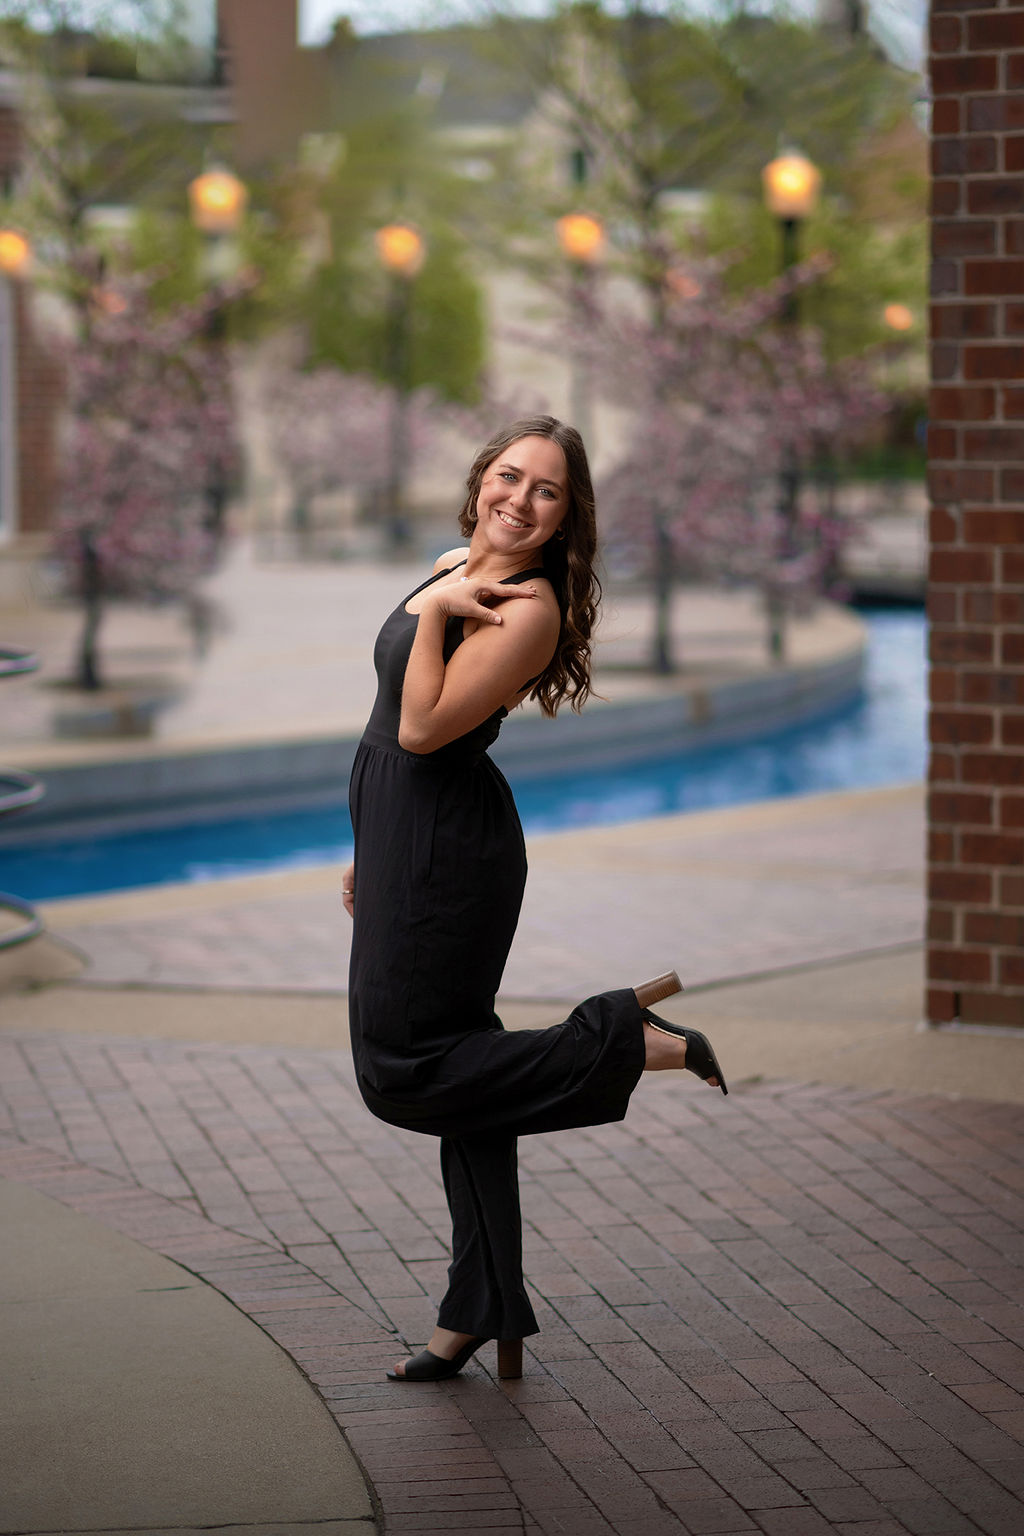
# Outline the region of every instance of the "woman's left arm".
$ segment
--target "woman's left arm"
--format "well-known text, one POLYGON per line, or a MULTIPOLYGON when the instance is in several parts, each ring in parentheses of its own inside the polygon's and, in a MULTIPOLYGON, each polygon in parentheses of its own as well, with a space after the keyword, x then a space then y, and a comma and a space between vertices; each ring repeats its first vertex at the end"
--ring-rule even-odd
POLYGON ((535 585, 472 582, 448 584, 431 592, 421 611, 403 685, 398 744, 417 755, 433 752, 475 728, 521 691, 524 679, 543 671, 554 653, 561 620, 553 593, 539 591, 535 585), (448 617, 477 620, 476 630, 464 639, 446 666, 443 653, 445 626, 448 617), (488 601, 500 604, 500 611, 486 605, 488 601))

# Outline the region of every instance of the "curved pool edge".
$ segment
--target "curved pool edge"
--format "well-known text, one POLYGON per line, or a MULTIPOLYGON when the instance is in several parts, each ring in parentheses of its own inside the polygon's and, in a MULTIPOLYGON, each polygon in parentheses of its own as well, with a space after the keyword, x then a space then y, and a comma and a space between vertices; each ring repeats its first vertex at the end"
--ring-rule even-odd
MULTIPOLYGON (((46 784, 46 800, 22 813, 8 845, 29 842, 43 829, 90 822, 127 827, 218 814, 242 801, 267 805, 334 796, 347 781, 360 733, 288 732, 230 740, 136 740, 117 742, 43 743, 7 750, 4 759, 42 775, 46 784)), ((502 768, 521 776, 583 766, 606 766, 751 739, 826 715, 855 699, 862 689, 868 636, 857 616, 845 612, 841 643, 834 643, 813 659, 708 678, 683 672, 668 679, 629 677, 629 695, 614 701, 596 699, 581 716, 564 709, 556 721, 545 720, 536 710, 511 715, 492 754, 502 768)), ((615 690, 617 674, 597 672, 598 691, 615 690)))
POLYGON ((585 766, 625 766, 638 761, 745 741, 791 728, 840 709, 857 699, 863 686, 867 644, 863 632, 860 642, 843 653, 815 662, 724 678, 712 684, 685 679, 624 701, 595 705, 579 716, 567 710, 560 716, 557 742, 550 737, 551 723, 534 714, 510 717, 492 753, 501 768, 522 777, 585 766))
MULTIPOLYGON (((570 866, 582 856, 603 859, 609 850, 625 847, 635 852, 681 834, 696 843, 707 836, 805 824, 823 816, 870 815, 878 809, 906 807, 923 824, 924 782, 908 779, 898 783, 852 789, 829 790, 622 821, 613 825, 539 831, 526 835, 532 868, 570 866)), ((201 881, 187 880, 40 899, 37 905, 52 931, 73 930, 79 937, 89 928, 130 921, 153 921, 290 897, 316 895, 339 896, 340 862, 333 860, 297 868, 265 870, 217 876, 201 881)))

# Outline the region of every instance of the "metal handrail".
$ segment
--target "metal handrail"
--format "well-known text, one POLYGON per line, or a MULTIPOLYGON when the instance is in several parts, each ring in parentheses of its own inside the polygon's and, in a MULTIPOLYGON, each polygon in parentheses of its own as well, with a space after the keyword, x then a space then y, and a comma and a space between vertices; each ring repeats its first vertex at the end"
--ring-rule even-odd
POLYGON ((19 675, 36 670, 39 664, 38 659, 33 652, 25 648, 0 645, 0 678, 19 675))
POLYGON ((45 793, 45 787, 40 779, 34 775, 15 770, 0 769, 0 785, 9 784, 16 786, 13 790, 6 791, 0 786, 0 817, 29 807, 42 799, 45 793))
MULTIPOLYGON (((39 801, 45 793, 45 786, 36 776, 18 771, 0 769, 0 786, 6 784, 14 787, 5 791, 0 787, 0 817, 25 809, 39 801)), ((12 912, 26 920, 21 925, 5 933, 0 931, 0 952, 37 937, 43 930, 43 921, 32 904, 17 896, 0 892, 0 908, 12 912)), ((34 671, 38 665, 38 658, 29 650, 22 647, 0 646, 0 679, 22 675, 34 671)))
POLYGON ((0 909, 12 911, 26 919, 23 925, 0 935, 0 952, 36 937, 43 932, 43 921, 33 905, 19 897, 0 891, 0 909))

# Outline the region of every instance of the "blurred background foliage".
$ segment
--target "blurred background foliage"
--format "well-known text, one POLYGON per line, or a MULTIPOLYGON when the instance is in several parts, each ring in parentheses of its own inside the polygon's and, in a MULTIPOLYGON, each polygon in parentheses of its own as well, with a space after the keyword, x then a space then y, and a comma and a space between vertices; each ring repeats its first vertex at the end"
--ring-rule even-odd
MULTIPOLYGON (((859 218, 837 200, 825 199, 807 222, 804 237, 805 253, 825 257, 829 264, 801 296, 802 318, 822 331, 829 356, 839 359, 885 345, 892 337, 884 317, 885 305, 899 301, 920 307, 927 267, 927 228, 917 219, 889 227, 859 218)), ((692 248, 729 257, 726 286, 737 293, 770 283, 779 268, 779 233, 777 221, 758 200, 715 197, 711 200, 698 230, 688 241, 692 248)))
POLYGON ((818 294, 806 296, 806 319, 825 328, 828 352, 840 356, 882 340, 882 305, 897 298, 920 307, 924 286, 927 162, 925 137, 916 120, 923 82, 887 60, 871 38, 778 13, 751 14, 738 5, 697 16, 678 6, 654 16, 635 6, 626 17, 595 0, 562 7, 549 22, 524 24, 511 13, 496 13, 477 41, 490 60, 527 71, 538 87, 542 109, 578 157, 574 188, 563 170, 537 211, 548 221, 573 193, 604 220, 616 259, 658 289, 678 250, 729 254, 732 287, 752 289, 770 280, 779 270, 778 225, 761 200, 760 170, 783 146, 798 146, 822 172, 823 197, 804 234, 804 252, 830 251, 834 263, 818 294))
MULTIPOLYGON (((823 175, 824 196, 804 231, 804 253, 827 252, 832 261, 802 297, 803 318, 822 329, 827 354, 837 359, 887 343, 884 304, 900 300, 919 311, 925 270, 925 141, 913 117, 921 81, 887 60, 870 37, 779 12, 752 14, 736 4, 698 12, 672 5, 656 14, 585 0, 540 19, 481 3, 477 23, 420 35, 415 50, 383 49, 339 23, 332 40, 331 132, 320 136, 317 163, 268 166, 249 181, 250 211, 240 238, 240 260, 260 278, 232 307, 230 333, 248 339, 283 323, 307 328, 310 365, 329 362, 353 371, 380 372, 387 283, 373 254, 372 230, 396 216, 412 221, 425 237, 428 257, 416 284, 412 378, 451 399, 471 403, 479 394, 488 356, 483 284, 492 263, 518 264, 535 278, 558 284, 552 221, 576 199, 604 220, 610 248, 609 270, 638 278, 655 301, 671 266, 688 255, 728 257, 730 290, 757 290, 778 272, 778 229, 760 197, 760 167, 784 143, 811 152, 823 175), (446 134, 446 108, 453 98, 492 116, 499 100, 521 126, 471 159, 446 134)), ((202 127, 144 105, 114 110, 66 87, 72 77, 188 79, 198 68, 182 36, 180 0, 123 0, 107 7, 78 0, 5 0, 0 7, 0 43, 5 61, 32 75, 27 135, 32 174, 8 201, 7 216, 35 232, 60 258, 49 267, 73 298, 94 281, 93 255, 151 273, 153 301, 163 307, 194 300, 204 287, 203 243, 185 214, 183 188, 207 156, 229 158, 229 129, 202 127), (111 206, 133 207, 138 215, 128 228, 97 227, 93 212, 111 206)))
MULTIPOLYGON (((760 169, 781 147, 793 144, 811 154, 823 176, 823 195, 802 229, 802 255, 822 258, 800 295, 801 320, 819 329, 828 360, 877 354, 879 383, 900 400, 898 440, 917 468, 913 427, 924 371, 921 315, 926 266, 925 137, 918 124, 922 81, 889 60, 865 30, 738 4, 622 8, 599 0, 555 5, 545 18, 480 1, 473 22, 390 38, 359 37, 341 20, 326 48, 331 84, 327 131, 305 137, 299 155, 247 171, 249 209, 237 239, 236 263, 249 277, 224 300, 223 334, 249 342, 288 326, 305 336, 304 364, 386 379, 389 279, 374 253, 373 231, 395 218, 414 224, 427 248, 409 318, 409 383, 470 406, 487 390, 491 329, 486 290, 495 270, 518 269, 561 303, 569 280, 554 239, 554 220, 579 205, 601 218, 607 237, 606 278, 637 284, 656 317, 680 269, 717 259, 727 293, 756 295, 779 275, 779 228, 760 196, 760 169), (894 302, 908 306, 915 322, 897 338, 883 313, 894 302), (464 128, 472 120, 487 127, 475 144, 464 128)), ((189 120, 158 90, 111 98, 78 88, 85 79, 180 84, 219 80, 217 59, 200 60, 185 34, 183 0, 0 0, 0 59, 22 74, 26 171, 4 199, 3 218, 30 231, 45 256, 45 272, 87 325, 92 291, 117 274, 144 273, 150 301, 159 313, 196 302, 210 289, 209 247, 188 218, 183 190, 205 161, 231 158, 231 126, 189 120)))
POLYGON ((318 258, 298 298, 297 315, 309 332, 311 364, 332 363, 349 371, 380 375, 387 348, 388 275, 381 269, 370 238, 374 230, 398 218, 411 223, 425 240, 426 257, 415 283, 415 302, 411 310, 410 380, 413 387, 430 386, 446 399, 472 404, 478 397, 486 363, 484 292, 474 271, 468 227, 474 184, 458 172, 432 135, 429 109, 416 102, 380 109, 387 76, 383 69, 359 72, 368 92, 365 117, 359 114, 359 104, 349 99, 326 168, 310 201, 318 258))

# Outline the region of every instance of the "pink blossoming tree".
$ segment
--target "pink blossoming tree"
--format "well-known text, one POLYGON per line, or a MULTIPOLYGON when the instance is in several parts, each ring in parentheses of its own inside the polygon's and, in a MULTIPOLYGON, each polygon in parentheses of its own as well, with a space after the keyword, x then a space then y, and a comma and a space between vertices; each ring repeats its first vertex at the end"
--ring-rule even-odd
POLYGON ((351 489, 363 494, 384 483, 387 473, 388 428, 392 406, 391 391, 379 381, 326 365, 305 372, 296 366, 279 366, 271 373, 263 393, 263 405, 275 459, 287 482, 291 501, 291 523, 301 542, 309 534, 312 504, 318 496, 351 489))
POLYGON ((227 355, 206 340, 214 307, 225 300, 222 294, 167 315, 152 311, 143 286, 101 290, 87 324, 66 348, 69 414, 62 454, 61 501, 55 533, 55 551, 69 587, 83 603, 84 619, 76 671, 78 685, 89 690, 103 686, 97 643, 104 608, 112 598, 154 601, 189 598, 201 576, 211 567, 217 534, 209 525, 209 492, 236 474, 238 457, 227 355))
POLYGON ((671 271, 652 318, 594 305, 590 329, 590 363, 597 378, 613 380, 617 398, 628 398, 636 409, 627 449, 598 488, 610 550, 651 576, 656 610, 652 665, 660 673, 674 670, 670 636, 671 595, 675 578, 758 587, 765 595, 770 616, 792 609, 826 587, 853 527, 825 498, 788 495, 795 466, 844 449, 886 408, 861 362, 829 364, 816 331, 777 323, 791 290, 816 276, 813 264, 792 271, 785 280, 741 298, 729 298, 713 264, 698 271, 671 271))
POLYGON ((291 502, 291 522, 301 544, 311 530, 311 507, 317 496, 353 490, 364 503, 381 502, 390 475, 394 473, 393 453, 401 451, 403 470, 413 476, 428 463, 440 436, 460 427, 463 418, 473 416, 473 409, 440 400, 429 388, 416 389, 403 401, 400 420, 401 440, 395 444, 395 389, 366 375, 348 373, 330 364, 304 370, 293 361, 280 360, 269 373, 263 391, 263 408, 275 460, 287 481, 291 502))

